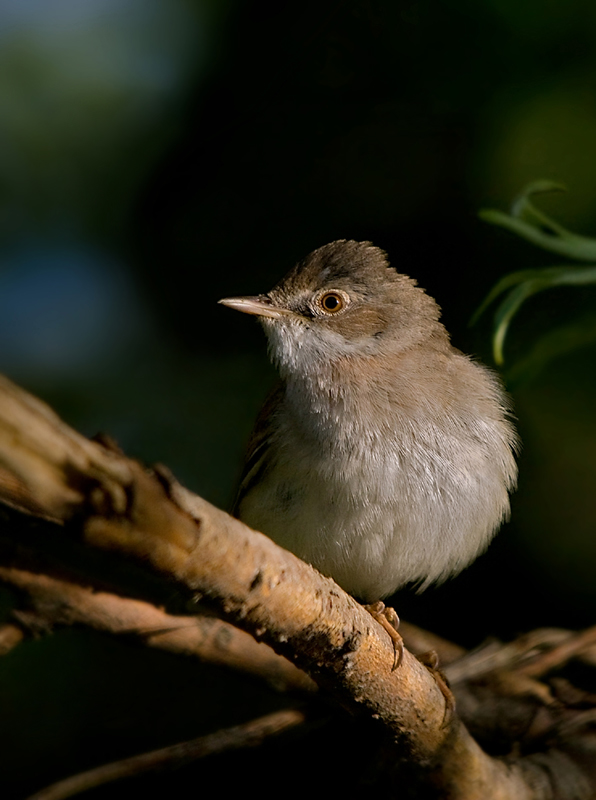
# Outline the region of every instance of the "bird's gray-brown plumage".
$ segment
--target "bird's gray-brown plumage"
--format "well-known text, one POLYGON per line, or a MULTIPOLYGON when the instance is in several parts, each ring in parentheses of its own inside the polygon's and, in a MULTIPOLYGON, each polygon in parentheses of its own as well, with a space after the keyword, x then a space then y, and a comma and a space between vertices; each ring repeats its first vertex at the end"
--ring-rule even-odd
POLYGON ((516 435, 509 417, 509 404, 497 375, 454 348, 441 321, 439 306, 410 278, 391 269, 384 252, 368 243, 341 240, 317 249, 295 267, 267 294, 252 298, 230 298, 223 303, 260 316, 281 381, 266 403, 253 433, 236 507, 237 516, 335 579, 346 590, 368 601, 385 597, 406 583, 414 582, 423 587, 453 575, 470 563, 486 546, 509 512, 509 493, 516 483, 516 435))

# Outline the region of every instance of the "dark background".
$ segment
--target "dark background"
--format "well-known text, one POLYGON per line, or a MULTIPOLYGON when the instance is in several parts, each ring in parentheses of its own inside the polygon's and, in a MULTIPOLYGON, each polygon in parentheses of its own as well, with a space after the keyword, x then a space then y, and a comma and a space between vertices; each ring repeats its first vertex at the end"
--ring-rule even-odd
MULTIPOLYGON (((490 316, 471 330, 467 321, 495 281, 510 270, 561 262, 477 220, 477 210, 488 206, 506 208, 526 182, 543 177, 565 182, 570 192, 540 202, 570 228, 596 236, 596 6, 586 0, 417 0, 271 1, 205 0, 6 0, 0 14, 0 370, 48 401, 68 422, 86 434, 109 431, 132 456, 167 463, 190 488, 222 507, 230 505, 252 421, 273 379, 262 333, 254 321, 216 305, 221 296, 267 291, 306 252, 336 238, 368 239, 387 250, 394 267, 415 277, 440 303, 455 345, 490 362, 490 316)), ((547 291, 524 306, 507 340, 505 369, 524 445, 512 518, 483 557, 454 581, 419 596, 404 591, 394 601, 400 615, 471 647, 491 636, 508 637, 537 626, 585 627, 596 620, 596 473, 595 291, 584 288, 547 291)), ((4 783, 16 797, 83 768, 245 720, 285 702, 247 680, 80 631, 67 631, 24 644, 0 661, 0 758, 4 783)), ((174 787, 201 786, 224 765, 227 788, 237 787, 254 754, 223 762, 177 772, 174 787)), ((270 749, 258 758, 293 768, 289 755, 270 749)), ((163 783, 144 783, 145 794, 165 792, 163 783)), ((295 750, 315 768, 317 757, 295 750)), ((348 764, 350 749, 338 731, 348 764)), ((12 596, 0 595, 7 611, 12 596)))

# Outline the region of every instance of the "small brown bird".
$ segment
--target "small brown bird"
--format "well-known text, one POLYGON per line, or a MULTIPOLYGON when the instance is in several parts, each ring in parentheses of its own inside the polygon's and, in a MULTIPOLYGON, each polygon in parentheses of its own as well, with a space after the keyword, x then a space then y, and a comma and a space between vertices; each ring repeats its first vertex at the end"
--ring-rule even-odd
POLYGON ((221 299, 222 304, 259 317, 268 337, 271 356, 282 379, 266 403, 254 429, 236 508, 238 517, 333 578, 347 591, 368 602, 386 597, 405 584, 414 583, 422 589, 459 572, 483 551, 509 512, 509 493, 515 486, 517 436, 509 418, 509 402, 497 375, 454 348, 440 319, 439 306, 412 279, 390 268, 385 253, 368 242, 340 240, 319 248, 299 263, 267 295, 221 299))

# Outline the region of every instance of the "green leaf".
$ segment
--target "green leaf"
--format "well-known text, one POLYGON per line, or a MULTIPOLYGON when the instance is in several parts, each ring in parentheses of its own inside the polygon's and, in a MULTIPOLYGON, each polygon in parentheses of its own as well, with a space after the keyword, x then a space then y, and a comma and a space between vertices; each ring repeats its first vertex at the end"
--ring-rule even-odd
MULTIPOLYGON (((565 191, 565 186, 548 180, 540 180, 528 184, 514 202, 510 214, 494 209, 483 209, 478 214, 482 220, 510 231, 541 248, 578 261, 596 261, 596 239, 575 234, 565 228, 537 208, 532 200, 535 196, 546 193, 565 191)), ((470 324, 476 323, 478 319, 495 300, 505 294, 495 313, 493 337, 493 355, 497 364, 502 365, 504 361, 504 344, 512 319, 526 300, 536 293, 561 285, 584 285, 596 283, 596 264, 589 266, 561 266, 518 271, 505 276, 493 288, 473 315, 470 324)))
POLYGON ((586 261, 596 261, 596 239, 575 234, 565 228, 537 208, 531 200, 536 195, 555 192, 566 191, 564 185, 546 180, 540 180, 528 184, 514 202, 510 214, 494 209, 483 209, 478 213, 481 220, 508 230, 544 249, 575 260, 586 261))
POLYGON ((480 317, 499 295, 522 282, 538 278, 548 277, 550 273, 558 273, 562 267, 552 267, 554 268, 534 269, 523 270, 511 273, 503 277, 492 289, 472 316, 469 325, 475 325, 480 317))
POLYGON ((568 191, 564 185, 548 180, 539 180, 528 184, 514 201, 511 208, 511 216, 515 217, 528 222, 537 221, 539 225, 543 225, 552 226, 554 230, 565 230, 535 207, 531 200, 534 195, 562 192, 568 191))
MULTIPOLYGON (((514 277, 530 273, 535 273, 532 277, 518 281, 515 287, 498 307, 494 317, 493 355, 496 363, 501 366, 504 361, 503 351, 505 339, 512 319, 521 306, 528 298, 537 293, 557 286, 568 285, 581 285, 596 284, 596 266, 588 267, 571 267, 564 266, 547 268, 543 270, 522 271, 505 277, 510 279, 514 277)), ((493 292, 499 287, 498 283, 493 292)))
POLYGON ((573 234, 550 220, 544 215, 544 220, 548 220, 548 224, 544 221, 540 225, 531 223, 497 210, 491 209, 482 209, 478 215, 482 220, 516 234, 522 238, 541 248, 575 260, 586 261, 596 261, 596 239, 573 234))

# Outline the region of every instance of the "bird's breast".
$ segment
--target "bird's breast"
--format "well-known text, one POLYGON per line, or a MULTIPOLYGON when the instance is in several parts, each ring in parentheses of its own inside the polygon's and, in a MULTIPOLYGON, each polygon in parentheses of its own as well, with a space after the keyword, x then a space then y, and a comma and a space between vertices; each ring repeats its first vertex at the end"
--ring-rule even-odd
POLYGON ((387 595, 406 582, 432 583, 460 570, 479 554, 509 510, 508 493, 511 484, 512 454, 503 420, 489 421, 484 428, 468 424, 464 406, 456 413, 441 404, 432 405, 423 392, 418 399, 406 391, 398 399, 382 387, 366 386, 348 398, 338 391, 317 392, 314 402, 303 389, 288 392, 277 413, 277 427, 265 454, 261 478, 240 505, 240 517, 333 578, 347 590, 370 601, 387 595))

